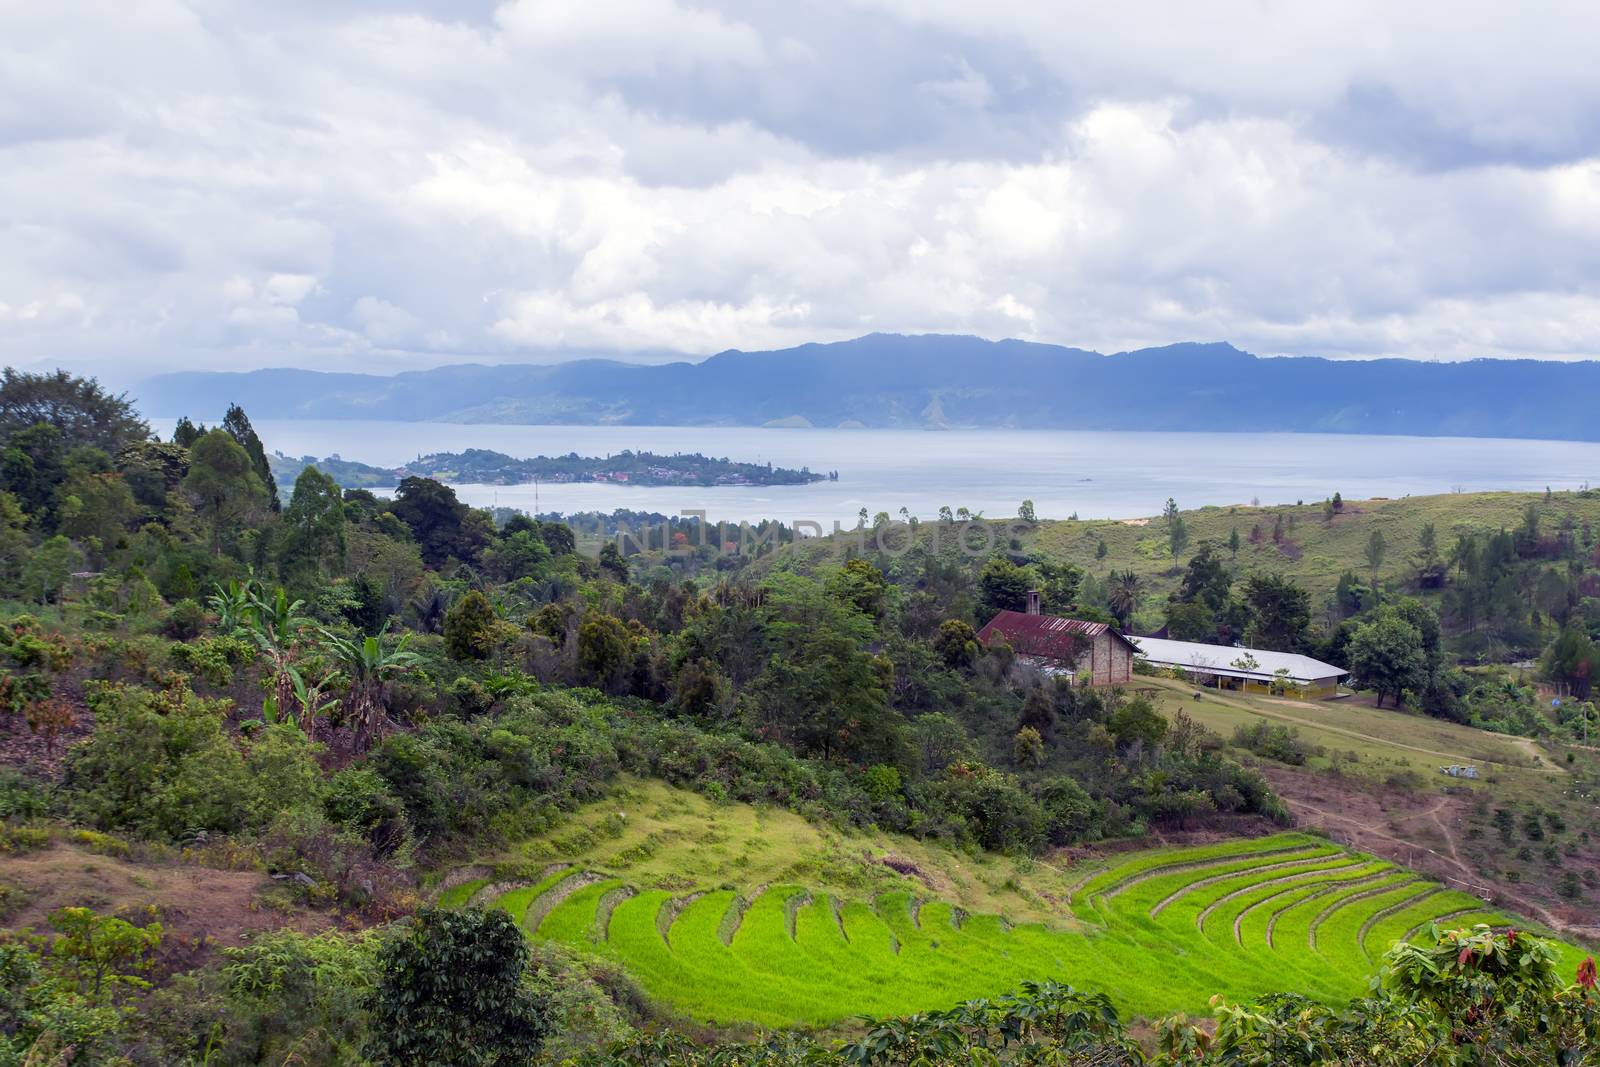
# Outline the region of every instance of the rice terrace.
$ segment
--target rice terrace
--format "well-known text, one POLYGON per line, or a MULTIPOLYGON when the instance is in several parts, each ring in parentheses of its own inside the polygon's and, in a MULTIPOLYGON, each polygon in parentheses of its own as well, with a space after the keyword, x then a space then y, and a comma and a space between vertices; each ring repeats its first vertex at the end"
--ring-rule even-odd
MULTIPOLYGON (((1039 871, 1054 890, 981 871, 953 892, 979 892, 995 910, 970 910, 927 887, 942 877, 919 862, 899 863, 924 879, 897 877, 892 868, 873 885, 836 862, 817 873, 819 881, 857 883, 855 891, 793 880, 694 888, 684 871, 717 877, 720 852, 729 871, 750 868, 756 878, 779 869, 787 856, 752 859, 761 849, 748 823, 711 844, 684 839, 665 821, 716 820, 703 800, 654 783, 641 783, 632 809, 658 805, 656 814, 624 818, 611 801, 580 813, 575 837, 531 846, 529 856, 572 850, 571 861, 557 857, 518 878, 501 878, 485 868, 461 870, 440 895, 440 905, 504 908, 533 938, 553 941, 619 964, 659 1005, 696 1022, 717 1025, 826 1026, 864 1015, 883 1017, 937 1009, 1015 989, 1024 981, 1052 979, 1108 995, 1125 1015, 1155 1017, 1176 1009, 1201 1014, 1214 993, 1242 999, 1291 985, 1332 1005, 1363 994, 1381 956, 1397 941, 1422 937, 1434 922, 1449 928, 1525 925, 1465 893, 1313 835, 1292 832, 1199 846, 1152 849, 1065 871, 1039 871), (595 848, 597 840, 615 834, 610 848, 595 848), (1011 893, 1022 907, 1002 906, 1011 893)), ((763 817, 746 805, 725 805, 734 824, 763 817)), ((1562 968, 1576 967, 1584 954, 1562 945, 1562 968)), ((784 839, 791 817, 777 812, 773 832, 784 839)), ((811 843, 783 840, 778 849, 811 843)))

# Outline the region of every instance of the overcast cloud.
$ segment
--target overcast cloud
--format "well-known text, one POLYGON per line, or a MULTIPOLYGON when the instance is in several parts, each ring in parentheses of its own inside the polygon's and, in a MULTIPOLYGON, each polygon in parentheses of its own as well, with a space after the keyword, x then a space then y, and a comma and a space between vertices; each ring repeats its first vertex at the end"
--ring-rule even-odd
POLYGON ((1600 357, 1600 7, 1577 3, 1234 2, 1149 4, 928 0, 692 3, 688 0, 351 0, 0 0, 0 360, 29 365, 63 364, 121 379, 150 368, 292 366, 375 370, 601 351, 647 358, 845 338, 876 330, 1014 336, 1112 350, 1183 340, 1228 340, 1255 352, 1342 355, 1600 357))

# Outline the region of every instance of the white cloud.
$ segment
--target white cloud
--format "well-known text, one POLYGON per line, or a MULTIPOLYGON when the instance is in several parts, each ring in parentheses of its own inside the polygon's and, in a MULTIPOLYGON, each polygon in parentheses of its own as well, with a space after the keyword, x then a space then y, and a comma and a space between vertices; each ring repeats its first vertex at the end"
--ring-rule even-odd
POLYGON ((240 0, 141 0, 117 4, 0 7, 0 359, 126 374, 158 366, 295 364, 392 369, 462 359, 519 360, 578 350, 705 352, 849 337, 868 330, 961 331, 1115 349, 1187 339, 1226 339, 1254 351, 1462 358, 1480 355, 1600 356, 1600 70, 1588 56, 1600 16, 1570 5, 1481 10, 1446 4, 1311 6, 1249 0, 1128 11, 1100 4, 863 0, 845 7, 652 0, 286 3, 266 9, 240 0))

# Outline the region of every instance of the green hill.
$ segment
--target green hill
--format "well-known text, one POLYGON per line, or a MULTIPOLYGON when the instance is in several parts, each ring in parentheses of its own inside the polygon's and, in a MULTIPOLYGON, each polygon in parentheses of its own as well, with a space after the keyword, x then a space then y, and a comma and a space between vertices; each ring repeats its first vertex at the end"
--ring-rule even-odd
POLYGON ((1530 504, 1539 507, 1544 525, 1551 530, 1570 520, 1575 527, 1600 528, 1600 491, 1552 493, 1465 493, 1345 502, 1341 511, 1328 518, 1325 501, 1308 501, 1300 505, 1209 507, 1179 512, 1189 531, 1189 547, 1174 560, 1163 520, 1041 520, 1024 544, 1096 574, 1129 569, 1140 576, 1148 593, 1163 596, 1178 587, 1187 558, 1201 541, 1213 541, 1241 573, 1264 571, 1289 576, 1319 599, 1333 590, 1341 574, 1349 570, 1367 579, 1373 572, 1365 552, 1374 530, 1382 533, 1386 550, 1377 574, 1383 581, 1410 582, 1425 525, 1432 523, 1440 552, 1446 554, 1461 533, 1521 528, 1530 504), (1235 531, 1240 542, 1236 557, 1227 548, 1235 531), (1283 522, 1283 541, 1273 540, 1280 516, 1283 522), (1107 547, 1103 557, 1098 555, 1101 541, 1107 547))

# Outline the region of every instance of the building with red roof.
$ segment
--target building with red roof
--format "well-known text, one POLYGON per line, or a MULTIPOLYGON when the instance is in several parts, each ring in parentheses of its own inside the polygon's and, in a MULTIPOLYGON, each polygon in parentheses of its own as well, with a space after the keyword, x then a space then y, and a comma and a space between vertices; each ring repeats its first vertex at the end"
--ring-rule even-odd
POLYGON ((1021 658, 1045 669, 1068 673, 1081 684, 1102 685, 1125 684, 1131 682, 1133 661, 1137 649, 1128 639, 1107 624, 1040 614, 1038 591, 1028 593, 1028 611, 1001 611, 979 631, 978 640, 986 646, 1002 641, 1021 658))

